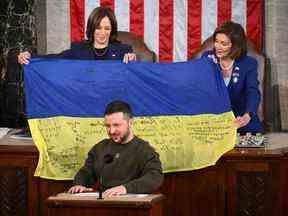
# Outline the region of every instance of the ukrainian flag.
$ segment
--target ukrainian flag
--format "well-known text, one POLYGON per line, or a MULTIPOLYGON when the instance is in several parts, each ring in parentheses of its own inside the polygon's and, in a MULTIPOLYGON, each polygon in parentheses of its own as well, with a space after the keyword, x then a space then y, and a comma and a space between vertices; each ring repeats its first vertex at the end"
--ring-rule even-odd
POLYGON ((35 175, 43 178, 63 180, 72 179, 77 171, 83 164, 87 153, 93 145, 107 136, 103 123, 103 115, 106 105, 114 100, 123 100, 130 104, 134 113, 134 134, 150 142, 159 154, 163 165, 164 172, 171 172, 191 170, 205 167, 215 164, 221 155, 234 147, 236 140, 236 129, 233 125, 234 116, 231 110, 229 98, 227 91, 219 70, 216 66, 205 59, 200 59, 187 62, 175 63, 151 63, 131 62, 127 64, 116 61, 94 61, 51 59, 32 59, 31 63, 24 68, 26 111, 33 139, 39 151, 39 160, 35 175))

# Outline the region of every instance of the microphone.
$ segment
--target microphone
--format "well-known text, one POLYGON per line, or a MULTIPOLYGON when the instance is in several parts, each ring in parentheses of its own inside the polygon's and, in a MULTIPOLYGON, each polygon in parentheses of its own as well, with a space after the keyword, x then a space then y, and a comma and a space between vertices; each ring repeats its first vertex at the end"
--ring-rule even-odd
POLYGON ((112 163, 114 159, 114 156, 111 154, 105 154, 103 158, 103 165, 100 172, 99 173, 99 195, 98 199, 103 199, 103 196, 102 196, 104 188, 103 185, 103 181, 102 172, 105 166, 108 164, 112 163))
POLYGON ((114 158, 114 156, 110 154, 105 154, 104 157, 104 164, 108 164, 113 162, 114 158))

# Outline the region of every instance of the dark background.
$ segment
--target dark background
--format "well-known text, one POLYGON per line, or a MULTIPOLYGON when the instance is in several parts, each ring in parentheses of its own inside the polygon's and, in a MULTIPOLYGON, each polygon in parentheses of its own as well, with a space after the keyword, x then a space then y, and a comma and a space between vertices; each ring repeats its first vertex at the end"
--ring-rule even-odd
POLYGON ((36 32, 35 27, 34 4, 35 0, 1 0, 0 3, 0 127, 23 127, 26 125, 25 114, 23 83, 23 67, 17 63, 17 56, 20 51, 28 50, 34 52, 36 51, 36 32))

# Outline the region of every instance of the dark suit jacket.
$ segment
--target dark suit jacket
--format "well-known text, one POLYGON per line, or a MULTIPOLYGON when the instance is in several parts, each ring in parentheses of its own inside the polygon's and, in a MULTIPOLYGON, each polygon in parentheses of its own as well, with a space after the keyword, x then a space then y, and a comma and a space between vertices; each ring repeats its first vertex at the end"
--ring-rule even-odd
MULTIPOLYGON (((258 65, 256 60, 249 56, 245 55, 235 61, 232 72, 231 79, 227 87, 229 94, 231 103, 231 107, 236 117, 241 116, 246 113, 250 113, 251 119, 249 123, 244 127, 238 129, 238 133, 245 133, 249 132, 254 133, 262 133, 263 129, 262 125, 257 114, 258 107, 261 99, 261 95, 258 86, 259 84, 257 70, 258 65)), ((220 65, 216 62, 217 60, 215 56, 212 51, 206 51, 202 56, 203 58, 207 58, 220 69, 220 65)))
POLYGON ((42 56, 37 55, 32 57, 58 58, 84 60, 123 60, 124 55, 127 53, 132 53, 133 51, 132 47, 130 45, 119 43, 109 43, 108 48, 103 55, 97 55, 97 53, 92 45, 92 44, 87 41, 83 41, 81 42, 71 43, 71 48, 62 52, 58 54, 50 54, 42 56))
POLYGON ((128 53, 132 53, 133 51, 130 45, 119 43, 109 43, 108 48, 104 55, 97 55, 97 53, 94 48, 91 44, 85 41, 84 42, 76 43, 72 43, 71 45, 71 49, 63 52, 61 54, 62 57, 72 59, 91 60, 95 59, 104 60, 122 60, 125 54, 128 53))

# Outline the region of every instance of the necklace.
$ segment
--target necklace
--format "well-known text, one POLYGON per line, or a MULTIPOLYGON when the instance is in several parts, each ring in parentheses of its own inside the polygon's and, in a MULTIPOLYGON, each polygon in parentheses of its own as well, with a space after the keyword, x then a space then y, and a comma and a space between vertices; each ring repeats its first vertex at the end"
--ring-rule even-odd
POLYGON ((222 70, 225 71, 230 71, 232 69, 234 62, 234 60, 231 60, 233 61, 229 64, 231 65, 225 66, 223 65, 223 61, 220 60, 220 65, 222 70))
POLYGON ((108 45, 107 47, 100 49, 94 48, 94 52, 96 56, 101 57, 103 56, 107 53, 108 49, 108 45))
POLYGON ((229 64, 231 65, 225 66, 224 66, 222 61, 220 59, 220 66, 222 70, 222 74, 224 78, 228 78, 231 77, 232 70, 233 68, 234 60, 231 60, 233 61, 229 64))

